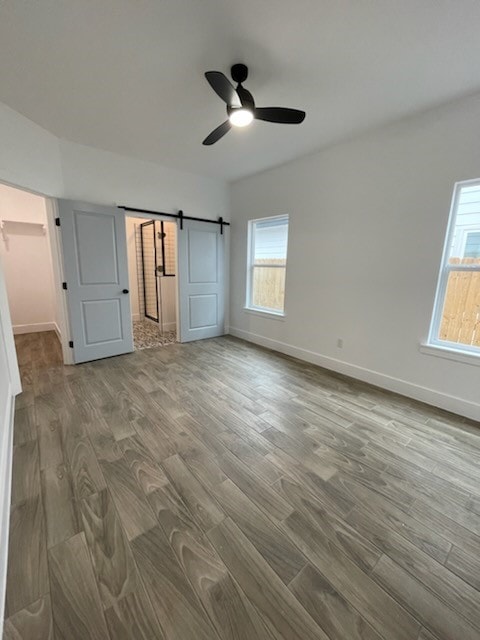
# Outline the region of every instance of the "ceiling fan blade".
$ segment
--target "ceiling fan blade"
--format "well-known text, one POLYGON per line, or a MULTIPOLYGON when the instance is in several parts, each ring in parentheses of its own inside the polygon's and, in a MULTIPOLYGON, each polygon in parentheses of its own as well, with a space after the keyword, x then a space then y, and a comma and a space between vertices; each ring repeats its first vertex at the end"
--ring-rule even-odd
POLYGON ((256 108, 254 115, 256 119, 277 123, 288 124, 300 124, 305 119, 306 113, 300 110, 287 108, 275 107, 269 107, 265 108, 256 108))
POLYGON ((230 130, 232 126, 229 120, 228 119, 210 133, 203 142, 203 145, 208 145, 206 146, 212 145, 224 136, 230 130))
POLYGON ((217 71, 209 71, 205 73, 206 79, 217 94, 227 105, 231 106, 240 107, 242 104, 236 90, 224 74, 217 71))

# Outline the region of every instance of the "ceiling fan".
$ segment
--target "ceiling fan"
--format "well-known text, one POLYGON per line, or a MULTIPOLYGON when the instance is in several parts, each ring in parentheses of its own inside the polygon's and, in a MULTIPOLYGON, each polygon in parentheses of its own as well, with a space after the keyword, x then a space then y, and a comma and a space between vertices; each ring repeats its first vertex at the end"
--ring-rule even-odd
POLYGON ((212 145, 225 135, 233 126, 242 127, 249 125, 254 119, 283 124, 300 124, 305 118, 305 112, 300 110, 278 107, 257 108, 251 93, 241 85, 248 78, 248 68, 243 64, 236 64, 231 67, 231 75, 233 80, 237 85, 236 89, 224 74, 218 71, 209 71, 205 73, 206 79, 217 94, 226 104, 228 119, 210 133, 203 141, 203 145, 212 145))

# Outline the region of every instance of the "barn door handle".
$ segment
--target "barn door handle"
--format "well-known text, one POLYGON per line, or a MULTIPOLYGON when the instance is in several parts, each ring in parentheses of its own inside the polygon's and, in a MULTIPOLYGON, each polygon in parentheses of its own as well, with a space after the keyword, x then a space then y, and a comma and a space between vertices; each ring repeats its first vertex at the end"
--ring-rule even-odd
POLYGON ((122 293, 124 294, 128 294, 129 292, 129 290, 127 289, 123 289, 122 293))

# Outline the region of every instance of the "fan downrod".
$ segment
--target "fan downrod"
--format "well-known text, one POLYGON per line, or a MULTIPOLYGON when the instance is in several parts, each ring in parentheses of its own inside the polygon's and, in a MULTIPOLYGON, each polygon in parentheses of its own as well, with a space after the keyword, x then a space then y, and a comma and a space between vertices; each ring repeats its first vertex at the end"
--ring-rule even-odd
POLYGON ((231 67, 231 76, 234 81, 239 84, 243 83, 247 79, 248 75, 248 67, 243 64, 239 63, 235 64, 231 67))

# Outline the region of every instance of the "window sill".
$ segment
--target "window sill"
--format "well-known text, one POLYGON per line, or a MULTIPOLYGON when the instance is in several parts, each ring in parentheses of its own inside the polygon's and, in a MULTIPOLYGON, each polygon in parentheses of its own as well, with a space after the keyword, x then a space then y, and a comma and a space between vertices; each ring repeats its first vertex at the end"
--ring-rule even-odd
POLYGON ((420 352, 429 355, 440 357, 459 362, 476 366, 480 366, 480 352, 479 354, 455 348, 432 344, 422 343, 419 347, 420 352))
POLYGON ((278 313, 270 311, 264 311, 259 309, 244 307, 244 312, 261 317, 278 320, 284 321, 286 317, 286 313, 278 313))

